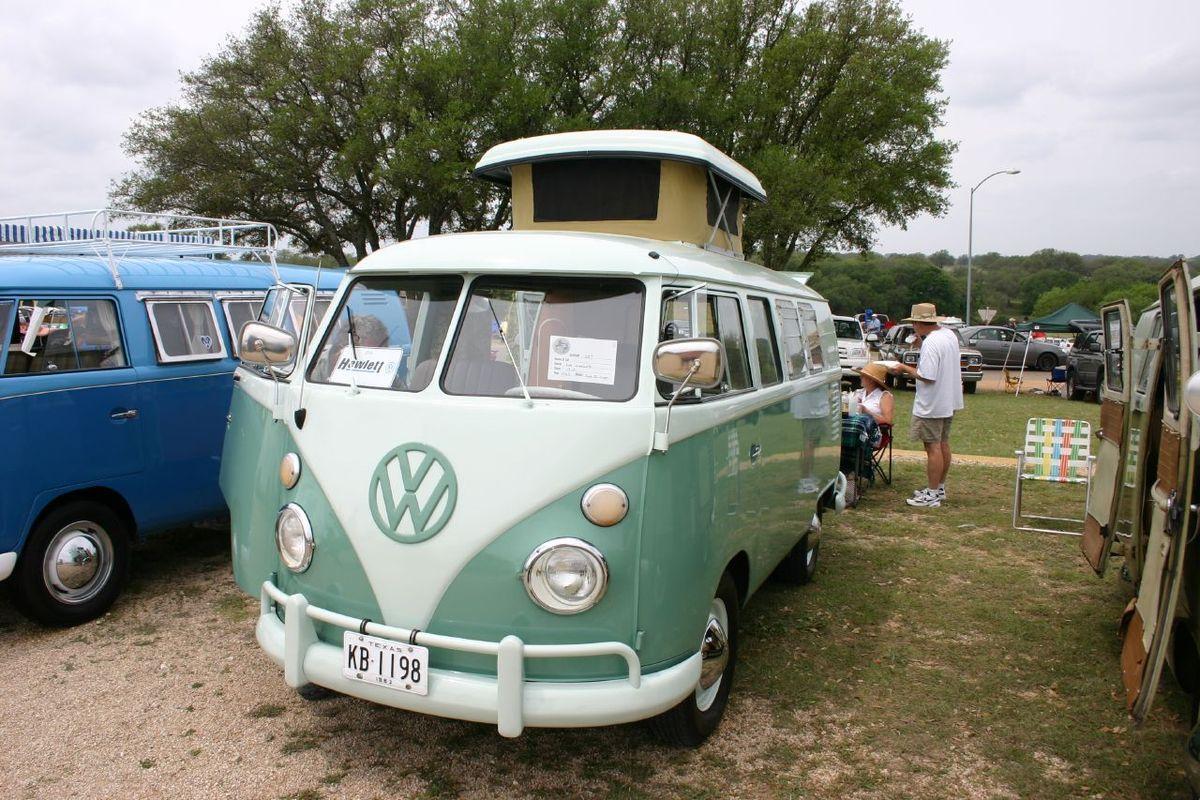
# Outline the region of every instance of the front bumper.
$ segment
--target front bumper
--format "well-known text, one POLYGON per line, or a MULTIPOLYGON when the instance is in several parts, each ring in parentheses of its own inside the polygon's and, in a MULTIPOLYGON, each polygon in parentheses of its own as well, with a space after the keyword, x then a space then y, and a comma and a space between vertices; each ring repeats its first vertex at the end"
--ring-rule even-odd
POLYGON ((981 367, 975 367, 973 368, 965 368, 961 370, 962 379, 964 383, 972 383, 982 381, 983 372, 981 367))
POLYGON ((262 584, 260 613, 255 636, 266 653, 284 669, 285 682, 295 688, 311 683, 358 698, 414 712, 497 725, 500 735, 518 737, 525 727, 587 727, 630 722, 654 716, 672 707, 694 690, 700 677, 701 657, 698 652, 675 666, 643 675, 636 651, 621 642, 606 642, 566 645, 528 645, 512 634, 497 642, 449 637, 364 621, 313 606, 300 594, 287 595, 268 580, 262 584), (422 696, 348 679, 342 675, 342 648, 318 640, 313 620, 371 635, 420 645, 497 656, 496 677, 438 669, 429 670, 429 694, 422 696), (586 657, 614 655, 625 659, 629 675, 622 679, 576 682, 525 681, 523 659, 586 657), (278 618, 276 608, 283 608, 284 620, 278 618))

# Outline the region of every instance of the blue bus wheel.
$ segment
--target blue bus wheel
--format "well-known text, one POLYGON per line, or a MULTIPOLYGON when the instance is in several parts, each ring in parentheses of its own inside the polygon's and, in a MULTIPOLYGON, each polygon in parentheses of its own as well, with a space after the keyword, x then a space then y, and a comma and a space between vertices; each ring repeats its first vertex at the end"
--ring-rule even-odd
POLYGON ((128 574, 129 554, 129 532, 125 523, 107 506, 87 499, 68 502, 44 515, 35 526, 23 549, 11 582, 16 604, 28 617, 48 625, 68 626, 82 623, 100 616, 113 604, 128 574))

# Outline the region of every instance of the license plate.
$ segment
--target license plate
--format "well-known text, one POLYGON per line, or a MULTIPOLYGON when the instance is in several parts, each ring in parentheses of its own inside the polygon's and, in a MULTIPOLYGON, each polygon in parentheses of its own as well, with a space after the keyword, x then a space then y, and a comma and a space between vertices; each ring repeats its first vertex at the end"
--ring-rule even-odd
POLYGON ((347 631, 343 639, 343 676, 349 679, 385 686, 395 690, 423 695, 428 694, 428 648, 347 631))

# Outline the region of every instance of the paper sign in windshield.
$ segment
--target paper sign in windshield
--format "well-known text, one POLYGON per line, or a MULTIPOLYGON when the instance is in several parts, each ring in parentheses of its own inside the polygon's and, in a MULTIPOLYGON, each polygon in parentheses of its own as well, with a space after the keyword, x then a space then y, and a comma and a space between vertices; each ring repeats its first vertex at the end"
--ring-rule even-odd
POLYGON ((615 384, 618 340, 599 339, 580 337, 550 336, 550 355, 547 376, 550 380, 611 385, 615 384))
POLYGON ((404 348, 356 347, 344 346, 339 354, 329 377, 329 382, 349 385, 353 383, 359 386, 379 388, 390 388, 394 382, 404 358, 404 348))

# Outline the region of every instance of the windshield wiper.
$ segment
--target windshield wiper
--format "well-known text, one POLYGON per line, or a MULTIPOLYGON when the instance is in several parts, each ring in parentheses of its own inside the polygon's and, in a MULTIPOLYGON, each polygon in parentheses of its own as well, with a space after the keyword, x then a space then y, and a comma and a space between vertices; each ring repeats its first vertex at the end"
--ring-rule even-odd
POLYGON ((348 336, 353 358, 357 361, 358 359, 355 342, 356 336, 352 313, 348 304, 345 309, 348 323, 348 336))
POLYGON ((509 343, 495 311, 490 298, 488 298, 487 303, 507 352, 526 401, 531 408, 533 406, 531 398, 526 384, 509 343))

